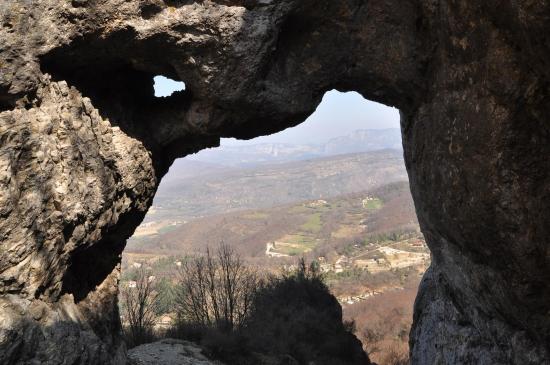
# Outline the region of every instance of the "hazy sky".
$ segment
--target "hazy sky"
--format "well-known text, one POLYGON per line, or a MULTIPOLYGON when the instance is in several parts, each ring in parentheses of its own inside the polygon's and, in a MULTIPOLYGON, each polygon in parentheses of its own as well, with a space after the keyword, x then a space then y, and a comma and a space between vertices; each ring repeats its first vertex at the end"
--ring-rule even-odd
MULTIPOLYGON (((300 125, 269 136, 258 137, 250 141, 239 141, 232 139, 222 139, 222 145, 238 145, 264 143, 281 143, 314 144, 322 143, 332 138, 345 135, 359 129, 376 129, 399 128, 399 113, 397 109, 364 99, 361 95, 355 92, 343 93, 333 90, 326 93, 321 103, 313 114, 300 125)), ((185 87, 183 83, 170 80, 159 75, 155 79, 155 96, 167 96, 176 90, 181 90, 185 87)))
POLYGON ((184 82, 180 82, 169 79, 163 76, 155 76, 154 79, 154 84, 155 96, 160 97, 164 97, 169 96, 175 91, 180 91, 185 89, 185 85, 184 82))

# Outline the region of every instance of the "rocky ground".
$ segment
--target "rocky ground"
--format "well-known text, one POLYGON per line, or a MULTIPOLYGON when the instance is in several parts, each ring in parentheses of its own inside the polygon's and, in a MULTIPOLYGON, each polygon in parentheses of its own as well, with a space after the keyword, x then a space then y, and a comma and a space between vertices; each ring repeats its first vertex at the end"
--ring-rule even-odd
POLYGON ((210 360, 202 354, 202 349, 195 344, 186 341, 173 339, 164 339, 153 343, 138 346, 128 351, 128 364, 131 365, 223 365, 222 363, 210 360))

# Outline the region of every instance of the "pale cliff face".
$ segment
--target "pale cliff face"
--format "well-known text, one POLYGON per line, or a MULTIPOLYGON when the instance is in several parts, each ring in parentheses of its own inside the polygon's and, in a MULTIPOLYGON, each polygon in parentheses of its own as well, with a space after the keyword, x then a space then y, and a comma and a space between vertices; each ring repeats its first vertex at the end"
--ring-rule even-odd
POLYGON ((550 8, 542 1, 516 2, 382 1, 182 1, 16 0, 0 4, 0 270, 0 362, 88 363, 95 364, 122 361, 124 349, 119 340, 116 299, 119 253, 149 206, 160 179, 175 158, 218 143, 220 136, 246 138, 277 131, 305 120, 328 89, 355 90, 370 99, 395 106, 401 109, 405 158, 419 219, 435 260, 417 297, 411 341, 413 363, 497 363, 538 364, 549 361, 550 321, 549 205, 550 191, 549 68, 550 8), (186 81, 187 90, 164 100, 153 98, 153 76, 159 74, 186 81))

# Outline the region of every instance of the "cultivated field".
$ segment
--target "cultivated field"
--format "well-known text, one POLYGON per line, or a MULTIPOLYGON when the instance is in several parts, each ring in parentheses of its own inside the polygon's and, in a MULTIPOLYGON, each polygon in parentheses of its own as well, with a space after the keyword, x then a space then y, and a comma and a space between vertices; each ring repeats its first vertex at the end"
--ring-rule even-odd
MULTIPOLYGON (((346 318, 356 320, 357 334, 377 362, 384 365, 386 357, 407 351, 408 329, 412 320, 412 305, 419 280, 431 260, 416 218, 407 182, 389 184, 370 190, 324 199, 314 199, 267 209, 248 210, 204 217, 158 229, 154 224, 146 225, 144 229, 157 232, 133 237, 123 255, 123 284, 132 279, 132 270, 143 264, 150 268, 152 276, 168 285, 172 282, 177 268, 186 257, 203 254, 206 245, 215 246, 222 240, 234 247, 249 264, 265 272, 278 272, 284 268, 292 268, 300 257, 317 262, 325 276, 327 284, 342 306, 346 318)), ((160 326, 165 326, 170 317, 169 313, 162 316, 160 326)))

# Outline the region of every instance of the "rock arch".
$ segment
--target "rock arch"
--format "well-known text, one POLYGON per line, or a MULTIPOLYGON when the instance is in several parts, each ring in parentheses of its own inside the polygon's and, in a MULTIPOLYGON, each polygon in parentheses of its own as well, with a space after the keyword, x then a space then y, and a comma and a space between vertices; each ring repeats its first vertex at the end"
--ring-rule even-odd
POLYGON ((419 220, 433 255, 433 263, 420 288, 411 335, 412 363, 448 363, 537 364, 550 362, 550 126, 549 55, 550 7, 543 1, 361 0, 263 0, 145 1, 101 0, 43 1, 15 0, 0 4, 0 272, 0 362, 86 363, 99 364, 123 361, 124 349, 117 334, 116 294, 119 256, 125 241, 144 216, 160 179, 175 158, 218 143, 220 136, 247 138, 274 132, 299 123, 314 110, 326 90, 356 90, 369 99, 400 108, 405 157, 419 220), (155 74, 186 81, 187 90, 159 100, 153 97, 152 78, 155 74))

